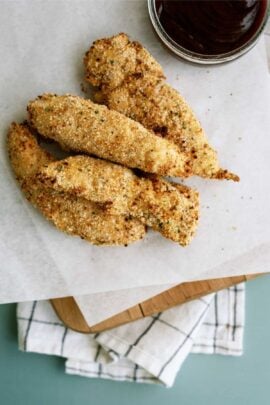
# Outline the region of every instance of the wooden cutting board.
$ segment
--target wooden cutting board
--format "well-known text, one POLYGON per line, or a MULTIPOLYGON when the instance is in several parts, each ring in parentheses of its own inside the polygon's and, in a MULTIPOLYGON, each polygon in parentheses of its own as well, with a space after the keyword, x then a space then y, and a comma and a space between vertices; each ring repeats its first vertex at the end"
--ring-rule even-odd
POLYGON ((175 306, 223 289, 257 277, 262 274, 254 274, 252 275, 244 275, 240 276, 215 279, 184 283, 180 284, 138 304, 95 325, 88 325, 73 297, 60 298, 51 300, 52 305, 58 316, 67 327, 73 330, 83 333, 95 333, 116 327, 121 325, 165 310, 175 306))

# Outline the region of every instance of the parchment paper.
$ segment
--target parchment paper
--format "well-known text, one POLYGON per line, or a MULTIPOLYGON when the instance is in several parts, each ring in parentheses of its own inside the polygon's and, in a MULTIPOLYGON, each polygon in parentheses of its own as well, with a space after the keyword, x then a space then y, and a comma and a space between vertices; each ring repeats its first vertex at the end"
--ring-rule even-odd
POLYGON ((70 295, 80 295, 153 285, 176 284, 183 281, 232 275, 237 274, 269 271, 270 248, 269 212, 270 200, 269 186, 270 154, 269 130, 270 124, 270 89, 265 61, 258 47, 237 61, 226 65, 211 67, 194 66, 179 60, 162 46, 155 35, 148 19, 146 1, 87 1, 1 1, 0 26, 0 47, 1 113, 0 132, 1 136, 0 221, 1 236, 0 243, 0 302, 10 302, 70 295), (68 236, 58 231, 25 201, 12 176, 5 150, 6 131, 11 120, 24 120, 27 101, 44 92, 80 94, 80 84, 83 74, 81 61, 84 53, 94 39, 115 33, 125 31, 145 45, 162 64, 171 84, 179 89, 193 107, 206 130, 210 141, 218 150, 223 166, 238 173, 242 179, 239 184, 198 179, 191 179, 187 183, 198 188, 201 195, 201 218, 197 236, 189 247, 182 248, 151 231, 143 242, 125 248, 95 247, 80 239, 68 236))
POLYGON ((78 306, 83 314, 85 319, 90 326, 94 325, 135 305, 164 291, 174 286, 170 284, 165 285, 160 285, 125 289, 93 294, 74 297, 78 306))

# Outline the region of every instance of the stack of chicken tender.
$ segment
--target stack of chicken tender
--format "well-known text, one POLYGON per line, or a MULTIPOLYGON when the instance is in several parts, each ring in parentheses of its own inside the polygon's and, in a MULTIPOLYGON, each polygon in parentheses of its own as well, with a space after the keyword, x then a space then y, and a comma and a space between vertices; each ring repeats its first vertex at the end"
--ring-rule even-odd
POLYGON ((184 178, 194 175, 214 179, 239 180, 238 176, 220 168, 216 153, 209 144, 199 122, 181 95, 167 84, 161 67, 140 43, 130 41, 127 35, 120 34, 113 37, 95 41, 85 56, 86 80, 96 89, 94 102, 72 95, 43 94, 28 104, 28 121, 21 124, 12 123, 8 135, 8 147, 11 164, 17 179, 27 199, 61 230, 69 234, 78 236, 96 245, 126 245, 144 238, 147 226, 165 237, 183 246, 188 245, 195 234, 199 216, 199 196, 197 191, 180 184, 168 181, 164 177, 170 176, 184 178), (37 143, 41 136, 43 140, 53 141, 70 154, 67 158, 58 160, 37 143))

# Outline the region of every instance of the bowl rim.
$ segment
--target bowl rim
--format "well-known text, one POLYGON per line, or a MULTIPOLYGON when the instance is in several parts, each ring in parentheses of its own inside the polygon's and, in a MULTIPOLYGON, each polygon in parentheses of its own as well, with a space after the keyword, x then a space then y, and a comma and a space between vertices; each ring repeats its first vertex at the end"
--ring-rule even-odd
POLYGON ((167 34, 165 30, 162 26, 157 15, 155 4, 156 0, 148 0, 148 11, 151 22, 157 34, 163 43, 174 53, 178 56, 182 58, 191 62, 202 64, 217 64, 231 61, 241 56, 250 50, 255 46, 261 35, 265 27, 269 17, 270 13, 270 0, 266 0, 266 8, 265 14, 258 28, 254 34, 246 43, 235 49, 229 52, 213 55, 209 54, 209 55, 197 53, 189 50, 183 47, 178 44, 167 34))

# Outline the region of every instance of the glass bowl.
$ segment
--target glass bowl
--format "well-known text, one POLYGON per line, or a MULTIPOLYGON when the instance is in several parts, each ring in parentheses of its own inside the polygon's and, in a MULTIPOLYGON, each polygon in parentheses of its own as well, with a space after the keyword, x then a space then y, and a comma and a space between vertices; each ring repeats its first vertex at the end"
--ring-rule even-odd
POLYGON ((226 62, 231 61, 239 57, 249 51, 257 42, 267 22, 269 16, 270 6, 270 0, 267 0, 262 20, 258 28, 252 36, 246 43, 239 47, 229 52, 212 55, 202 54, 191 51, 181 46, 174 41, 166 32, 160 22, 157 13, 156 9, 155 0, 148 0, 148 8, 150 19, 155 30, 157 34, 163 43, 173 52, 178 56, 191 62, 202 64, 217 64, 226 62))

